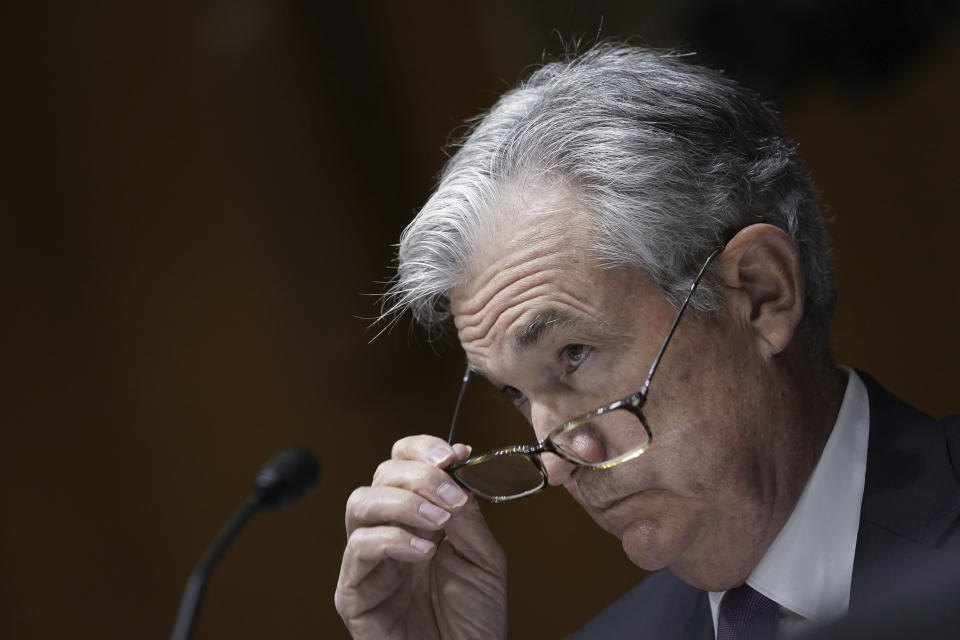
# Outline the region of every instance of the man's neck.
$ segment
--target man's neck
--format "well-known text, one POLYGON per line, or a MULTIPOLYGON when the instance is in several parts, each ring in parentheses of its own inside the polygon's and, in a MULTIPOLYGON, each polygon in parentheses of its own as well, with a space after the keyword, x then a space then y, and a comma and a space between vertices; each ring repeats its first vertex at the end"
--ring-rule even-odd
POLYGON ((844 373, 834 367, 828 369, 814 364, 809 356, 798 348, 781 353, 769 379, 769 397, 773 409, 768 427, 773 430, 768 457, 760 462, 769 470, 770 486, 764 489, 774 495, 765 518, 763 529, 752 542, 741 540, 730 541, 736 548, 727 550, 728 556, 720 548, 712 562, 690 567, 670 567, 677 576, 694 586, 710 591, 721 591, 741 585, 766 552, 790 517, 821 455, 835 424, 842 403, 846 380, 844 373))

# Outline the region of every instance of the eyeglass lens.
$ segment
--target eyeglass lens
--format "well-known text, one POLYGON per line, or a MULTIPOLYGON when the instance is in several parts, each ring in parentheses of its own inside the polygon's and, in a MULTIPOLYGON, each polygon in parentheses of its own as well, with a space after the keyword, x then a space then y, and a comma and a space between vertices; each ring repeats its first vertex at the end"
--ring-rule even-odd
MULTIPOLYGON (((553 444, 568 458, 587 465, 600 467, 643 449, 650 443, 648 433, 636 415, 625 409, 616 409, 594 417, 550 437, 553 444)), ((460 482, 474 492, 488 499, 503 500, 521 496, 538 490, 544 486, 546 480, 538 465, 527 455, 515 453, 504 453, 486 458, 456 469, 452 472, 460 482)))
POLYGON ((592 417, 574 427, 552 434, 550 439, 556 448, 568 459, 591 466, 599 466, 616 461, 638 450, 645 449, 649 442, 649 435, 638 417, 632 411, 622 408, 602 413, 592 417))
POLYGON ((458 480, 471 490, 485 498, 493 500, 502 500, 532 492, 542 488, 546 481, 544 475, 531 458, 524 454, 509 454, 495 455, 480 462, 462 467, 453 472, 458 480))

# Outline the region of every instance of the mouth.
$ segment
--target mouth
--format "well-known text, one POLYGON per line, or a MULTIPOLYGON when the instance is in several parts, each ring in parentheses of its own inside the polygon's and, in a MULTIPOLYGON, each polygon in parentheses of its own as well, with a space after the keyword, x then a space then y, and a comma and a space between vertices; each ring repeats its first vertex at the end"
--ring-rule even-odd
POLYGON ((627 515, 626 511, 640 509, 644 511, 647 500, 640 501, 643 497, 657 494, 657 489, 653 478, 630 477, 619 474, 617 468, 594 473, 582 473, 575 476, 567 488, 581 505, 595 518, 602 520, 619 520, 627 515), (625 510, 628 504, 631 508, 625 510))
POLYGON ((597 504, 592 505, 593 509, 601 513, 605 513, 611 509, 612 509, 626 500, 634 494, 628 494, 628 495, 613 499, 597 504))
POLYGON ((607 514, 616 511, 618 507, 629 501, 641 497, 650 493, 653 489, 645 488, 615 497, 590 500, 584 502, 591 510, 599 514, 607 514))
POLYGON ((621 538, 624 532, 638 517, 642 518, 647 511, 646 504, 637 500, 646 493, 646 489, 615 497, 582 501, 581 503, 592 519, 603 529, 616 538, 621 538))

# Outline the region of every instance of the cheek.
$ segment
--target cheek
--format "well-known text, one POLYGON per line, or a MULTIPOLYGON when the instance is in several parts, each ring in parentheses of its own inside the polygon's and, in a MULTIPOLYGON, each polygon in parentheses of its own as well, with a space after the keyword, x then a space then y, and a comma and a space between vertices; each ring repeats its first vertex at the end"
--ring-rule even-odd
POLYGON ((738 348, 733 336, 717 327, 707 327, 695 343, 680 342, 676 351, 668 352, 669 365, 664 367, 664 377, 657 377, 651 387, 648 414, 667 430, 675 427, 694 442, 701 455, 722 455, 727 448, 739 446, 749 430, 748 423, 756 420, 758 408, 753 400, 756 389, 764 383, 755 376, 757 368, 749 359, 749 354, 738 348))
POLYGON ((679 429, 670 443, 673 455, 667 470, 677 492, 699 499, 713 508, 732 511, 739 510, 745 502, 755 501, 763 484, 757 457, 762 445, 759 437, 736 411, 718 405, 704 418, 679 429))
POLYGON ((669 395, 662 404, 651 406, 648 417, 653 435, 650 449, 644 457, 650 468, 664 488, 688 497, 717 499, 735 488, 739 491, 750 443, 744 432, 742 421, 735 407, 730 406, 731 390, 722 385, 686 387, 682 393, 669 395))

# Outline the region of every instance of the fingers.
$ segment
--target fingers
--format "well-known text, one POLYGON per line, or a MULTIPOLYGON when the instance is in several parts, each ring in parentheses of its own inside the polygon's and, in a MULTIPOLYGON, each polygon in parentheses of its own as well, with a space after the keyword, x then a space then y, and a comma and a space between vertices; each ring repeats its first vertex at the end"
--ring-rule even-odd
POLYGON ((464 459, 470 456, 472 450, 471 446, 459 443, 453 445, 457 460, 464 459))
POLYGON ((477 566, 497 570, 505 570, 506 558, 486 524, 478 506, 475 501, 467 501, 466 494, 442 469, 454 461, 468 457, 471 451, 467 445, 457 444, 450 446, 445 441, 429 436, 412 436, 397 441, 393 447, 392 459, 380 465, 374 479, 374 486, 386 485, 402 487, 417 494, 424 499, 436 502, 437 496, 444 500, 436 504, 451 511, 451 517, 442 527, 447 538, 466 560, 477 566), (423 465, 426 460, 431 466, 423 465))
POLYGON ((450 502, 441 496, 452 494, 452 487, 448 489, 442 483, 431 497, 428 490, 415 491, 399 487, 360 487, 353 492, 348 499, 346 513, 346 527, 348 535, 360 528, 376 526, 384 524, 396 524, 419 529, 438 530, 449 521, 455 509, 466 503, 467 497, 459 488, 459 497, 450 502))
MULTIPOLYGON (((503 555, 484 522, 476 504, 443 469, 453 462, 470 456, 470 448, 462 444, 451 445, 433 436, 413 436, 395 442, 390 459, 378 466, 370 486, 359 487, 348 497, 345 520, 348 537, 335 599, 338 610, 350 629, 376 629, 369 637, 383 637, 382 629, 393 629, 417 607, 411 601, 435 602, 439 597, 456 599, 456 595, 441 595, 435 582, 426 578, 440 569, 449 577, 444 584, 460 581, 473 593, 479 584, 505 585, 503 555), (481 548, 462 548, 476 543, 481 548), (456 535, 447 535, 452 528, 456 535)), ((464 603, 453 602, 455 610, 464 603)))
POLYGON ((427 435, 418 435, 403 438, 397 441, 392 448, 391 459, 402 460, 415 460, 427 463, 438 468, 443 468, 455 460, 463 458, 469 455, 470 450, 468 446, 461 444, 451 445, 439 438, 427 435))
POLYGON ((461 444, 451 446, 442 440, 431 436, 412 436, 398 441, 393 448, 392 458, 382 463, 375 472, 371 487, 362 487, 354 491, 348 500, 345 521, 348 536, 359 528, 391 524, 435 531, 447 523, 453 513, 467 502, 469 496, 440 468, 469 454, 469 447, 461 444))
POLYGON ((436 551, 436 545, 432 541, 421 538, 400 527, 390 526, 380 526, 361 529, 352 534, 348 540, 342 568, 342 572, 351 576, 353 582, 360 582, 373 566, 387 558, 402 562, 414 563, 429 560, 436 551))
POLYGON ((349 537, 343 558, 335 596, 336 608, 346 620, 373 603, 378 603, 390 596, 390 592, 395 589, 399 578, 396 567, 383 561, 393 560, 399 563, 414 565, 428 561, 436 555, 436 545, 431 541, 418 537, 403 529, 391 526, 381 526, 357 530, 349 537), (380 572, 374 577, 373 572, 380 572))
POLYGON ((372 483, 373 487, 391 486, 405 489, 409 491, 418 493, 423 497, 444 506, 459 507, 466 501, 466 495, 445 471, 420 462, 401 460, 389 460, 380 464, 375 473, 372 483))

